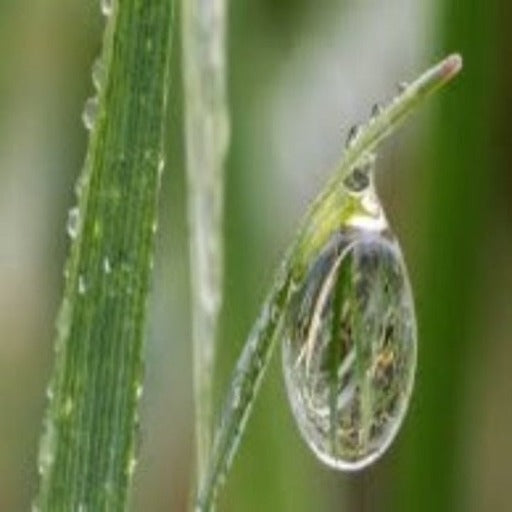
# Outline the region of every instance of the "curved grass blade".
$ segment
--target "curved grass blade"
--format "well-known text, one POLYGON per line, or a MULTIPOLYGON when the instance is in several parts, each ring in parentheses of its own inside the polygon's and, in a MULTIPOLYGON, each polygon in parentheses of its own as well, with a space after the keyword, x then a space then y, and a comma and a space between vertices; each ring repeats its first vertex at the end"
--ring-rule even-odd
POLYGON ((219 485, 226 477, 250 413, 274 345, 273 341, 278 337, 292 287, 301 280, 307 268, 333 231, 343 224, 350 207, 349 200, 340 185, 356 166, 368 159, 379 143, 393 132, 420 103, 456 75, 462 67, 462 58, 454 53, 427 71, 402 91, 394 100, 371 119, 350 141, 334 175, 308 212, 296 238, 283 261, 270 293, 264 304, 260 315, 250 334, 235 368, 216 433, 207 473, 201 482, 196 502, 196 511, 212 511, 219 485))
POLYGON ((138 400, 142 389, 142 354, 145 313, 152 262, 153 241, 156 224, 156 207, 161 172, 163 167, 162 134, 168 83, 173 0, 142 2, 138 0, 119 0, 114 2, 102 2, 103 11, 108 17, 102 60, 95 67, 95 83, 99 90, 97 100, 87 101, 84 122, 91 131, 85 164, 78 185, 78 206, 70 212, 68 231, 72 240, 71 253, 67 263, 64 296, 57 324, 55 367, 48 393, 49 399, 39 458, 40 487, 34 510, 57 512, 81 511, 121 511, 125 509, 129 486, 135 464, 135 432, 138 400))

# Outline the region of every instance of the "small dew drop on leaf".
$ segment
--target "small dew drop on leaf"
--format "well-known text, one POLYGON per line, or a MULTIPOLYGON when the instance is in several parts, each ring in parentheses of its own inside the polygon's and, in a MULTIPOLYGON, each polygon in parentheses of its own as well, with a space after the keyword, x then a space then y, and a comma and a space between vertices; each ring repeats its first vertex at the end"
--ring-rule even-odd
POLYGON ((114 0, 100 0, 101 11, 105 17, 106 15, 107 17, 111 15, 113 10, 113 4, 114 0))
POLYGON ((78 230, 80 218, 80 212, 78 206, 70 209, 68 213, 68 217, 66 227, 67 232, 70 238, 73 240, 75 239, 78 233, 78 230))
POLYGON ((159 159, 158 164, 158 175, 160 179, 164 170, 165 164, 165 160, 163 156, 162 155, 159 159))
POLYGON ((375 103, 372 108, 371 114, 371 118, 374 118, 378 116, 382 111, 382 107, 379 103, 375 103))
POLYGON ((135 471, 136 465, 136 458, 132 456, 129 460, 127 469, 127 473, 129 477, 132 477, 135 471))
POLYGON ((53 384, 49 384, 46 390, 46 396, 48 400, 52 400, 54 396, 53 384))
POLYGON ((355 141, 360 133, 360 127, 357 125, 353 125, 349 130, 346 141, 346 146, 347 148, 351 146, 355 141))
POLYGON ((349 175, 344 181, 344 185, 350 190, 356 193, 365 191, 369 187, 370 183, 370 177, 368 173, 366 168, 362 167, 355 167, 349 175))
POLYGON ((407 82, 403 81, 402 81, 397 84, 397 88, 399 93, 403 93, 407 88, 409 84, 407 82))
POLYGON ((38 460, 38 469, 40 476, 45 475, 47 471, 49 471, 54 462, 56 446, 56 432, 54 424, 50 421, 47 421, 46 425, 46 429, 41 442, 38 460))
POLYGON ((85 102, 84 109, 82 115, 82 120, 87 130, 90 131, 94 126, 96 119, 98 111, 98 98, 95 96, 90 98, 85 102))
POLYGON ((231 405, 233 409, 237 409, 239 407, 241 400, 241 398, 242 390, 240 386, 236 388, 235 388, 233 392, 232 399, 232 403, 231 405))

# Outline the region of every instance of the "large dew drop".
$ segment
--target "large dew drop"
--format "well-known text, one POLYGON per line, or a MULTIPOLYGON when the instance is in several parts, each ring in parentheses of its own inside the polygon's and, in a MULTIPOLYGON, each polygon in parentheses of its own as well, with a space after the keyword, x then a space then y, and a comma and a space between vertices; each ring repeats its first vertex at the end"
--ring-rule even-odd
POLYGON ((392 442, 403 420, 413 386, 416 361, 416 325, 412 294, 399 245, 383 222, 385 227, 372 229, 356 224, 335 232, 309 269, 292 297, 286 322, 283 355, 284 374, 291 405, 301 433, 316 455, 325 463, 335 468, 348 471, 362 469, 377 459, 392 442))

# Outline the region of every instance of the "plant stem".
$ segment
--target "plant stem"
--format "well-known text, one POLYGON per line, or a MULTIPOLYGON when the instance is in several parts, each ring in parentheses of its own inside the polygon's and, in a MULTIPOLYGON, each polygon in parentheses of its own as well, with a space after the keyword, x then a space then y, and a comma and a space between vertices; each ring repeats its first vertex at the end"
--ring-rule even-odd
POLYGON ((196 502, 196 511, 206 512, 213 508, 218 487, 227 474, 241 438, 274 346, 273 342, 278 335, 286 315, 291 290, 300 285, 305 272, 333 232, 343 224, 347 211, 347 199, 342 183, 357 165, 371 153, 384 138, 392 133, 410 113, 414 111, 421 102, 457 74, 462 65, 461 56, 451 55, 422 75, 367 123, 349 144, 335 173, 309 211, 295 240, 284 259, 259 316, 250 334, 235 368, 215 436, 214 444, 207 471, 201 482, 196 502))
POLYGON ((162 136, 168 83, 172 17, 172 0, 145 2, 138 0, 119 0, 112 3, 103 2, 104 13, 108 15, 101 66, 105 72, 94 75, 98 90, 98 102, 87 102, 84 120, 91 131, 85 164, 78 185, 78 207, 70 212, 68 231, 72 240, 63 300, 57 325, 55 367, 48 392, 49 400, 39 458, 40 487, 35 509, 50 512, 121 511, 125 509, 129 487, 135 465, 135 429, 137 422, 137 407, 142 388, 142 355, 146 305, 151 268, 160 176, 163 167, 162 136))
POLYGON ((219 313, 222 301, 223 250, 222 241, 224 164, 228 143, 228 113, 226 101, 226 67, 225 48, 226 26, 226 0, 214 0, 207 2, 199 0, 182 1, 183 60, 188 191, 188 212, 190 232, 190 259, 192 294, 192 332, 196 422, 196 462, 198 478, 204 473, 210 451, 212 423, 212 393, 216 335, 219 313))

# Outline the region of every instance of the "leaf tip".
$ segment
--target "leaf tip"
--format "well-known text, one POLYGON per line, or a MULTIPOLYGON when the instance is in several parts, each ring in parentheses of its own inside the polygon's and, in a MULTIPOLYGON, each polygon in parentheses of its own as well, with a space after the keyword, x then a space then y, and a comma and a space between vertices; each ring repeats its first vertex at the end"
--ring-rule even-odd
POLYGON ((463 58, 459 53, 455 53, 448 56, 441 64, 440 69, 440 73, 443 79, 447 81, 451 79, 457 75, 461 70, 463 66, 463 58))

